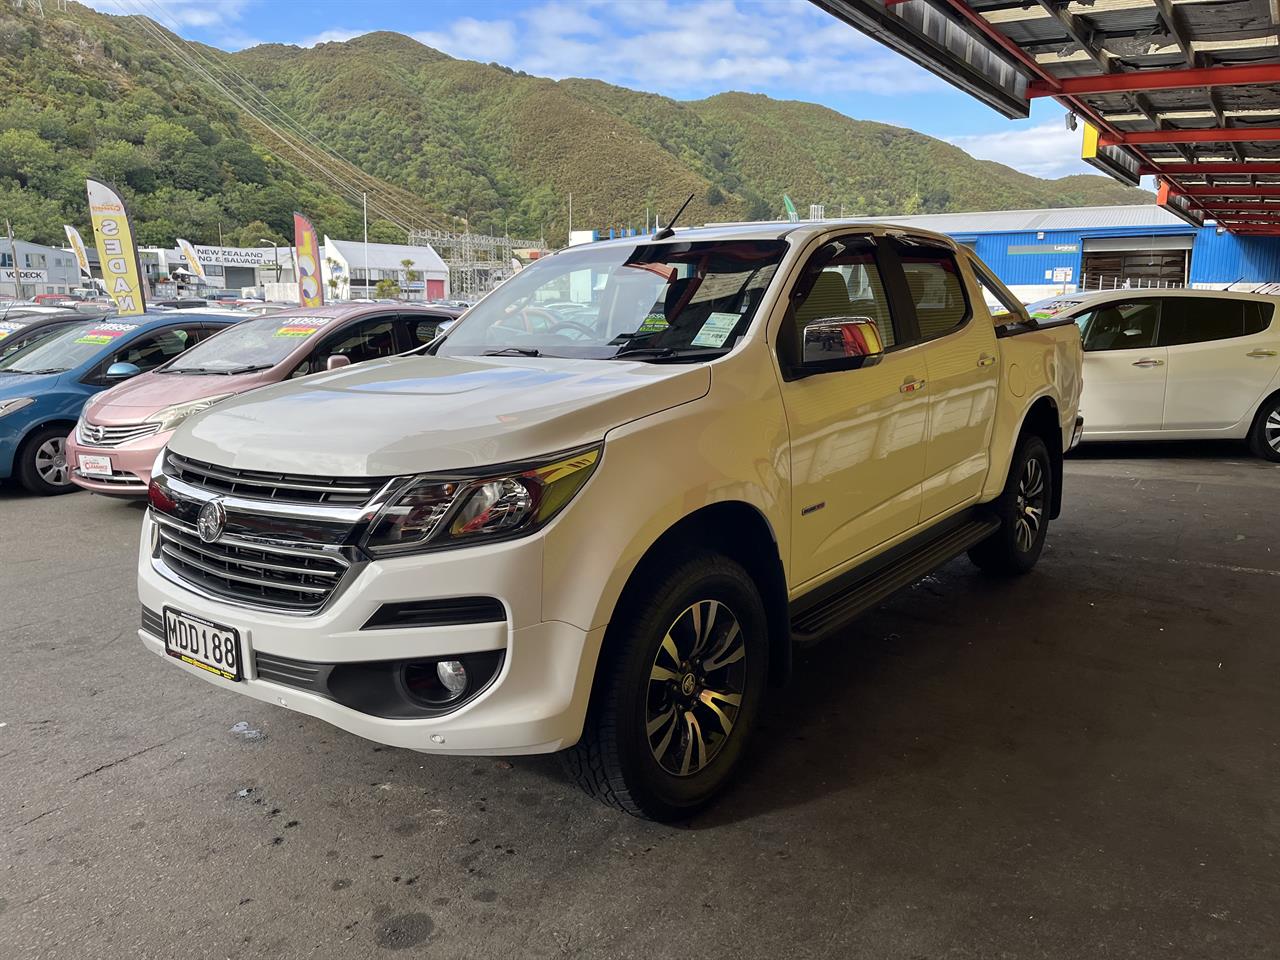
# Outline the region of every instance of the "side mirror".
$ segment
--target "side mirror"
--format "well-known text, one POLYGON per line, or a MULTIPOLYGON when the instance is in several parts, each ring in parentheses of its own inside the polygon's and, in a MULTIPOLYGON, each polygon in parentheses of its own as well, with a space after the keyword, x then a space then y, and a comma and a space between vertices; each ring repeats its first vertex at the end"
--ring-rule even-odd
POLYGON ((876 364, 884 357, 884 345, 877 325, 869 316, 824 318, 810 323, 804 328, 802 336, 802 356, 798 371, 801 375, 838 370, 855 369, 876 364))
POLYGON ((350 365, 351 362, 349 357, 341 354, 337 354, 327 357, 325 371, 333 371, 350 365))
POLYGON ((105 378, 111 380, 122 380, 131 378, 141 373, 140 369, 137 365, 127 362, 115 362, 110 365, 105 372, 105 378))

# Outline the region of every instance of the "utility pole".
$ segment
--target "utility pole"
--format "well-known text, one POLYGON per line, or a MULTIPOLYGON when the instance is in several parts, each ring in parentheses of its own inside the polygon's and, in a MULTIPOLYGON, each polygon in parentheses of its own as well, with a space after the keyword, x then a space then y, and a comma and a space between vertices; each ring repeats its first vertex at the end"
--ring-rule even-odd
POLYGON ((364 286, 366 298, 368 296, 370 278, 369 274, 368 253, 368 228, 367 205, 367 192, 362 194, 363 200, 364 244, 364 286))
POLYGON ((15 296, 15 300, 23 300, 23 287, 21 277, 21 271, 18 260, 18 255, 14 233, 11 222, 6 218, 6 228, 10 246, 14 278, 15 296))
POLYGON ((573 201, 572 192, 570 192, 568 198, 568 242, 572 243, 573 221, 573 201))

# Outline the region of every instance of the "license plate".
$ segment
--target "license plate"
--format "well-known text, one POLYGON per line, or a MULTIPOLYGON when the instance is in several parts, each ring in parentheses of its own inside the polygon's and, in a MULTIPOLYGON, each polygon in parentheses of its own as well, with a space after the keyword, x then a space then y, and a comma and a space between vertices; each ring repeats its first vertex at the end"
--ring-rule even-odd
POLYGON ((113 472, 110 457, 106 456, 86 455, 78 455, 79 470, 85 475, 100 476, 111 476, 113 472))
POLYGON ((240 681, 243 676, 238 630, 224 626, 166 607, 164 611, 165 631, 165 651, 170 656, 231 681, 240 681))

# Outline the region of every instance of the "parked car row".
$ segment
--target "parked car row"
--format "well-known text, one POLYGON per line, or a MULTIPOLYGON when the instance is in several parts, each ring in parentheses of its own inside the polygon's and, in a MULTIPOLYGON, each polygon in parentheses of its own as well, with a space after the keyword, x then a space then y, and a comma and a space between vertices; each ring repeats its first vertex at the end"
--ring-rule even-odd
POLYGON ((13 477, 34 494, 63 493, 81 487, 108 495, 145 497, 152 463, 175 427, 186 417, 232 395, 268 383, 409 350, 432 340, 442 323, 457 316, 456 310, 407 304, 388 306, 362 304, 282 311, 264 316, 221 310, 150 311, 143 317, 87 316, 70 310, 0 322, 0 479, 13 477))

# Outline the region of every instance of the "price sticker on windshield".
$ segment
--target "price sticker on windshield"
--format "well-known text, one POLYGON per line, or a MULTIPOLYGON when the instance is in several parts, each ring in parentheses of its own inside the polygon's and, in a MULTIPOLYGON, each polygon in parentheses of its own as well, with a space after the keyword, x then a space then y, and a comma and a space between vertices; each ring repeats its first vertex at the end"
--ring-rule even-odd
POLYGON ((101 324, 93 328, 74 341, 76 343, 102 345, 108 344, 130 332, 137 329, 137 325, 117 323, 101 324))
POLYGON ((712 312, 692 340, 691 345, 697 347, 717 348, 722 347, 741 319, 739 314, 728 312, 712 312))
POLYGON ((0 322, 0 339, 1 339, 21 329, 23 325, 10 322, 0 322))
POLYGON ((277 328, 273 337, 282 338, 304 338, 312 335, 328 322, 328 318, 305 318, 294 322, 285 324, 277 328))

